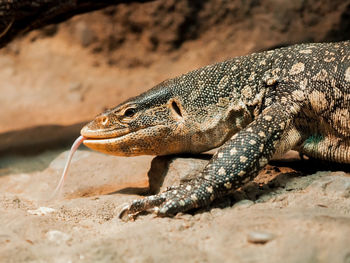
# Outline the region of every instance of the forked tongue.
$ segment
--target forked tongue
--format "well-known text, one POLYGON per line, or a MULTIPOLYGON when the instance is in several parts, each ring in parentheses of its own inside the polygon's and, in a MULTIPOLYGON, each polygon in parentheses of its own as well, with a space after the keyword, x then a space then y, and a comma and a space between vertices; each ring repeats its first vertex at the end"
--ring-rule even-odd
POLYGON ((59 182, 50 199, 57 197, 57 196, 61 191, 63 187, 65 179, 66 178, 69 167, 70 164, 73 156, 76 151, 81 144, 86 138, 82 136, 79 136, 74 142, 72 146, 68 157, 66 163, 61 177, 59 182))

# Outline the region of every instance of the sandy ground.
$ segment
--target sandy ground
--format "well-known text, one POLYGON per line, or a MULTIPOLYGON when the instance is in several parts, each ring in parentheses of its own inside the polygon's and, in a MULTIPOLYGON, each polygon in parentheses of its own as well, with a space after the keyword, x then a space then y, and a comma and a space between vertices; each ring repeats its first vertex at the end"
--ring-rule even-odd
POLYGON ((159 174, 166 174, 163 187, 176 184, 181 178, 203 166, 208 158, 190 157, 165 157, 157 158, 152 161, 152 157, 123 158, 104 155, 86 150, 79 150, 74 158, 68 179, 60 196, 50 199, 64 165, 68 152, 53 151, 34 156, 31 162, 21 157, 11 156, 1 161, 0 194, 0 243, 1 262, 206 262, 350 262, 350 175, 343 172, 320 172, 307 176, 284 165, 270 166, 261 173, 257 180, 231 196, 215 203, 207 209, 179 215, 174 218, 158 218, 151 215, 141 215, 134 221, 124 222, 117 217, 121 209, 126 203, 142 196, 148 188, 149 177, 155 181, 160 178, 159 174), (158 174, 148 173, 153 167, 163 167, 164 171, 157 170, 158 174))

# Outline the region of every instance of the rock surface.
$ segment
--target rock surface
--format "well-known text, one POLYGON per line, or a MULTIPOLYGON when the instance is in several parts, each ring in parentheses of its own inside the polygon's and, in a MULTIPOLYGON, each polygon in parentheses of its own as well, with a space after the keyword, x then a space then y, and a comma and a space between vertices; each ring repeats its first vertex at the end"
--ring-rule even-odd
POLYGON ((301 176, 301 172, 285 167, 281 162, 279 167, 269 166, 261 172, 255 181, 248 184, 231 196, 216 202, 207 209, 202 209, 193 213, 179 215, 174 218, 158 218, 151 215, 140 216, 133 222, 124 222, 118 219, 118 214, 124 204, 141 197, 138 193, 144 193, 148 186, 148 178, 164 175, 162 188, 178 183, 202 167, 209 156, 177 157, 157 157, 151 162, 151 157, 119 158, 80 149, 73 160, 69 175, 64 187, 63 195, 53 200, 48 200, 58 180, 68 152, 60 153, 59 151, 42 153, 30 162, 24 161, 23 157, 12 156, 1 160, 0 195, 0 258, 5 262, 185 262, 350 262, 350 175, 343 172, 320 172, 306 176, 301 176))
POLYGON ((138 4, 122 5, 79 16, 59 25, 53 25, 38 31, 31 32, 26 36, 11 43, 0 51, 1 106, 0 117, 0 153, 26 150, 54 148, 64 142, 72 142, 74 137, 78 136, 81 126, 106 108, 115 106, 126 99, 148 89, 166 79, 205 65, 236 56, 293 43, 316 41, 333 41, 346 39, 350 28, 348 17, 350 6, 350 0, 304 1, 286 1, 275 0, 263 1, 179 0, 169 0, 138 4))

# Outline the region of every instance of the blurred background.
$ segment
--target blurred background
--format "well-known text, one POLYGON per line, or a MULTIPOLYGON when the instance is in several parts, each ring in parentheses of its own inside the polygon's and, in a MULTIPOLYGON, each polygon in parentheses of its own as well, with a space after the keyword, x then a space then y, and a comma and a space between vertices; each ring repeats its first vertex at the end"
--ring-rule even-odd
POLYGON ((81 126, 106 108, 115 106, 131 96, 137 95, 164 80, 208 64, 234 57, 273 48, 297 43, 312 42, 337 41, 349 39, 350 27, 350 1, 338 0, 296 0, 292 1, 278 0, 229 0, 168 0, 144 3, 124 4, 77 16, 58 25, 51 25, 18 38, 0 50, 0 106, 0 153, 19 152, 35 152, 39 150, 60 147, 72 142, 78 135, 81 126))

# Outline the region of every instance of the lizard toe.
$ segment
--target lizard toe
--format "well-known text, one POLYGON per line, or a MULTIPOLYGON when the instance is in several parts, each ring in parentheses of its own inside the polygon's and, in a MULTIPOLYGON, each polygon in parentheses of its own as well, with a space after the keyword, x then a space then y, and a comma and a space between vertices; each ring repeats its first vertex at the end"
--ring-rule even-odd
POLYGON ((184 212, 196 206, 196 205, 193 201, 193 200, 186 198, 188 199, 184 199, 172 200, 165 203, 159 208, 158 215, 163 217, 172 216, 176 215, 177 213, 184 212))
POLYGON ((158 213, 158 209, 157 207, 163 203, 166 199, 165 199, 164 195, 160 194, 161 195, 154 195, 147 197, 143 199, 134 200, 131 204, 126 206, 122 208, 120 213, 119 214, 119 218, 125 221, 129 221, 131 219, 135 219, 139 213, 144 212, 152 212, 156 214, 158 213))

